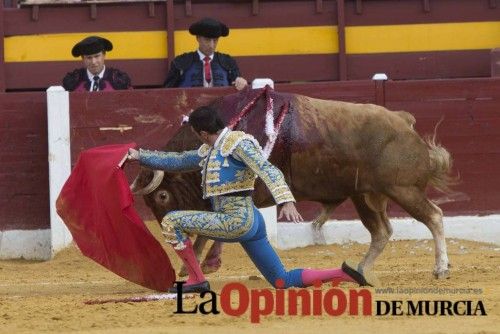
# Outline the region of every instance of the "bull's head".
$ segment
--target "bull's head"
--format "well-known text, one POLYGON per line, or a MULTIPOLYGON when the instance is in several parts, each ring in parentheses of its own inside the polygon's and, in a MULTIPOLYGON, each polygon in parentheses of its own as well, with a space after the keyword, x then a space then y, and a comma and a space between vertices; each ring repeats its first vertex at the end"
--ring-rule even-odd
POLYGON ((154 171, 148 168, 143 167, 131 187, 133 194, 143 195, 146 205, 151 208, 153 213, 159 222, 168 212, 176 210, 209 210, 210 206, 208 201, 203 200, 200 186, 201 180, 200 172, 175 173, 171 173, 160 171, 154 171))
MULTIPOLYGON (((139 174, 131 185, 132 192, 136 195, 143 195, 145 202, 151 209, 156 218, 160 222, 166 213, 176 210, 209 210, 209 203, 203 200, 200 186, 201 182, 201 175, 199 171, 180 173, 173 173, 155 170, 155 171, 145 167, 141 167, 139 174)), ((190 127, 184 124, 164 148, 165 151, 173 151, 178 152, 197 148, 202 144, 191 132, 190 127)))

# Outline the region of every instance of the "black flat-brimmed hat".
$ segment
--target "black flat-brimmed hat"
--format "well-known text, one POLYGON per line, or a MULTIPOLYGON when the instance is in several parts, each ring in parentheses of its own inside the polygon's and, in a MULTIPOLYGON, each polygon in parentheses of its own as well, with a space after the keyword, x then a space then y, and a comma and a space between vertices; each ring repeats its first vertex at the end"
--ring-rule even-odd
POLYGON ((107 39, 97 36, 89 36, 76 44, 72 49, 72 56, 77 57, 84 55, 90 55, 98 53, 102 51, 112 51, 113 47, 112 43, 107 39))
POLYGON ((194 23, 190 26, 189 31, 192 35, 201 36, 209 38, 214 38, 225 37, 229 35, 229 28, 224 24, 214 19, 210 18, 205 18, 194 23))

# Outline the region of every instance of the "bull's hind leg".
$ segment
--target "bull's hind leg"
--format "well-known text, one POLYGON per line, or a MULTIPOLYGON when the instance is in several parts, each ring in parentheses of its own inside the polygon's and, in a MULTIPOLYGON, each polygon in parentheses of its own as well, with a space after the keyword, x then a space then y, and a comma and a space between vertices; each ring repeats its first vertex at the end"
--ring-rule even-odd
POLYGON ((352 196, 351 198, 363 224, 371 234, 371 241, 369 249, 362 261, 360 263, 360 267, 364 270, 371 270, 377 258, 383 251, 392 234, 392 227, 386 213, 387 198, 384 195, 371 193, 352 196))
POLYGON ((439 207, 427 199, 423 191, 416 187, 394 187, 387 195, 397 203, 413 217, 427 226, 431 232, 435 243, 435 261, 434 276, 437 278, 445 278, 449 277, 449 263, 442 219, 443 219, 443 212, 439 207))

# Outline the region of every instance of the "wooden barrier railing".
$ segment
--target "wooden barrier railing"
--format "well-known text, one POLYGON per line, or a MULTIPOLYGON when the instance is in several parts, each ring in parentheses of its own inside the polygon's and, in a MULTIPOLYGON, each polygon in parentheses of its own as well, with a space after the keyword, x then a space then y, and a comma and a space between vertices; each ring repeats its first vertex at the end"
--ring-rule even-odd
MULTIPOLYGON (((379 88, 373 81, 356 81, 310 84, 276 84, 276 90, 306 95, 313 97, 365 103, 377 103, 377 90, 382 90, 386 106, 392 110, 407 110, 417 118, 416 129, 421 135, 432 134, 438 121, 444 117, 437 133, 438 140, 450 151, 455 161, 455 170, 461 174, 462 182, 455 188, 467 195, 468 199, 442 205, 446 215, 487 214, 500 212, 500 182, 496 168, 500 163, 500 150, 497 144, 500 140, 500 114, 498 108, 500 104, 500 78, 485 79, 408 81, 404 82, 388 81, 379 88)), ((208 89, 164 89, 70 94, 72 160, 76 159, 80 150, 99 145, 135 141, 141 146, 154 149, 163 147, 178 126, 181 115, 217 96, 233 93, 232 88, 208 89)), ((0 222, 0 230, 48 228, 48 181, 46 111, 45 93, 0 93, 0 222)), ((333 213, 336 218, 354 218, 351 205, 345 204, 333 213)), ((309 219, 312 215, 315 207, 309 203, 302 207, 309 219)), ((402 211, 392 206, 391 215, 400 215, 402 211)))

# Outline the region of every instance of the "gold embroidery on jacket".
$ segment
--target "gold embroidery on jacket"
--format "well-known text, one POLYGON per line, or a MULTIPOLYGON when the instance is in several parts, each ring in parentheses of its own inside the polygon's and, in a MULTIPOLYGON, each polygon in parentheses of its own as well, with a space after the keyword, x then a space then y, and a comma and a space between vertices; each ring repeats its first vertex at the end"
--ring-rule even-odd
POLYGON ((241 131, 232 131, 227 134, 223 140, 221 144, 220 152, 223 157, 226 157, 230 155, 242 140, 249 140, 253 142, 257 148, 261 149, 260 145, 254 137, 241 131))
POLYGON ((201 157, 206 157, 208 154, 210 150, 210 146, 206 144, 202 144, 199 148, 197 154, 201 157))
POLYGON ((269 189, 277 204, 295 200, 286 183, 283 175, 280 170, 267 161, 263 156, 260 149, 255 144, 253 141, 246 140, 242 140, 233 152, 235 156, 239 158, 255 173, 260 177, 269 189))

